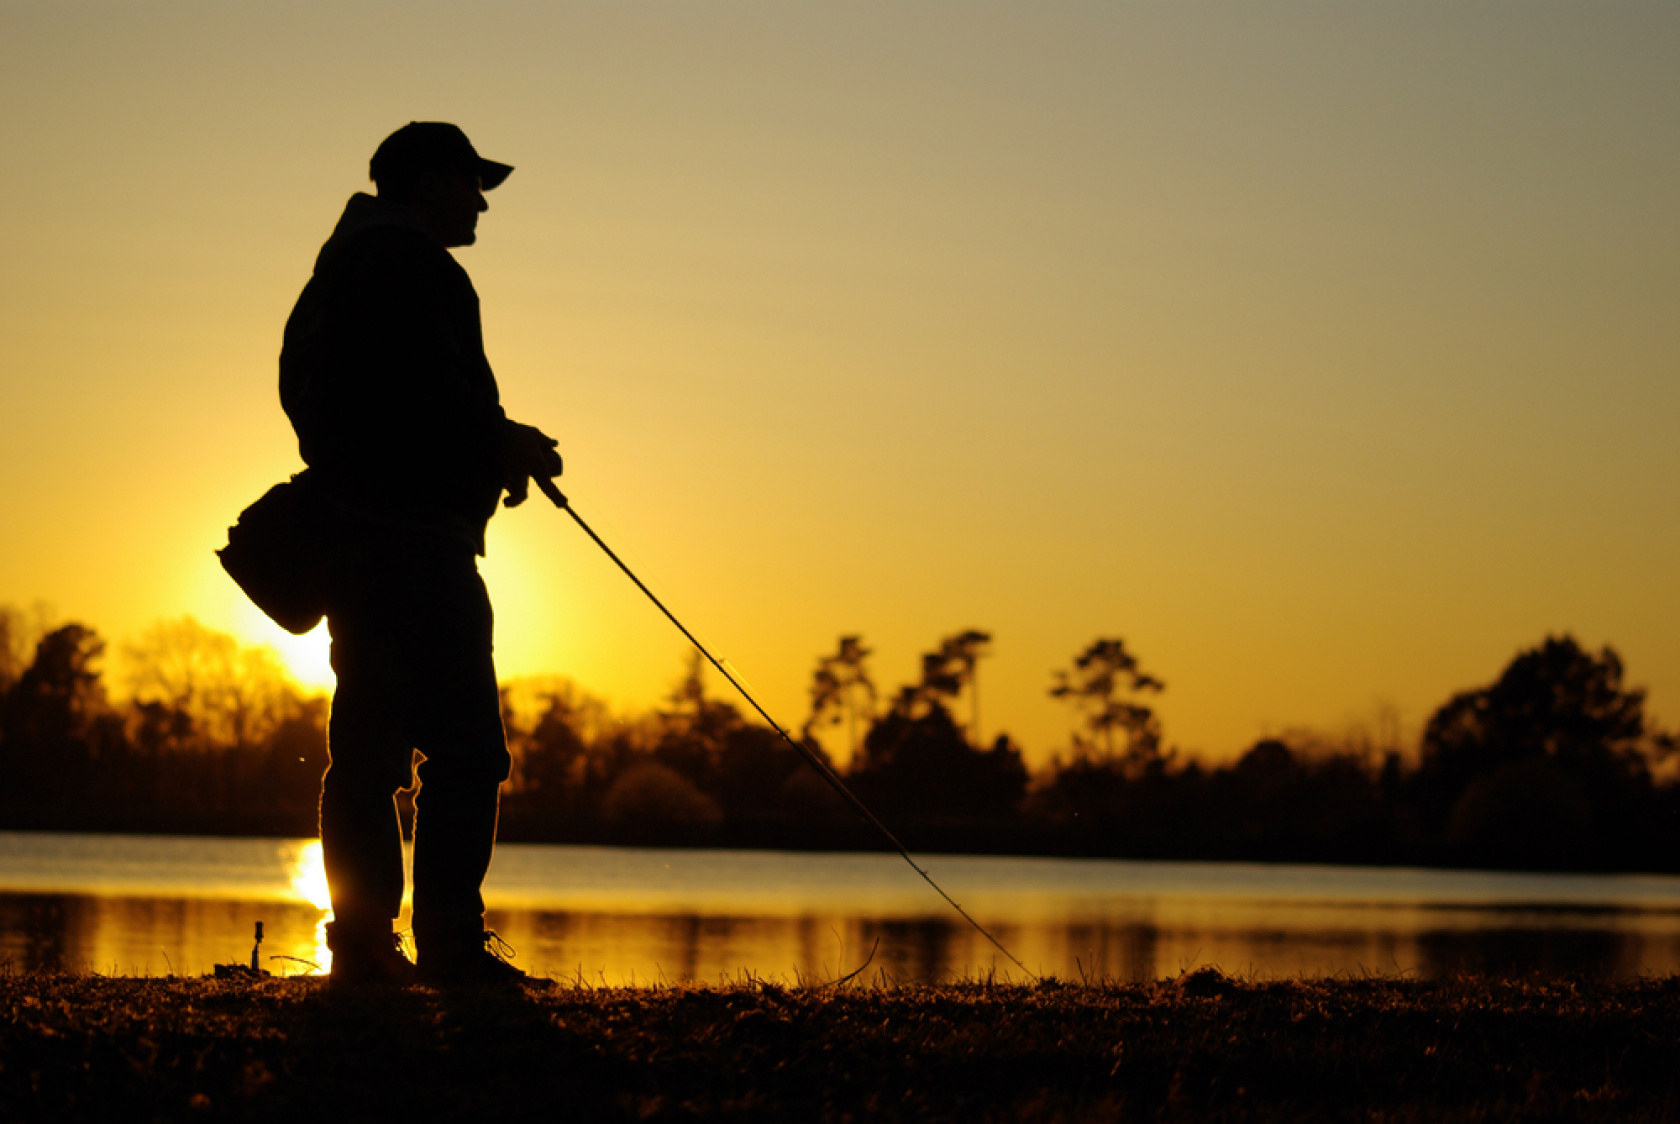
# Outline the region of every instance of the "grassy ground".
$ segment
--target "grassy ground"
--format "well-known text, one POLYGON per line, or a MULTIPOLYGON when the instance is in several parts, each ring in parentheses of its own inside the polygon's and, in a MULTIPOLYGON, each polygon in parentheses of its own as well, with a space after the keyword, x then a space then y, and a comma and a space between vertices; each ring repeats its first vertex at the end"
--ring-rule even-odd
POLYGON ((1245 984, 1205 970, 1166 984, 793 989, 753 983, 721 988, 565 989, 543 996, 447 995, 418 988, 387 995, 337 994, 313 980, 120 979, 82 976, 0 975, 0 1119, 34 1119, 473 1120, 711 1119, 892 1121, 1251 1120, 1680 1120, 1680 978, 1621 983, 1366 980, 1245 984))

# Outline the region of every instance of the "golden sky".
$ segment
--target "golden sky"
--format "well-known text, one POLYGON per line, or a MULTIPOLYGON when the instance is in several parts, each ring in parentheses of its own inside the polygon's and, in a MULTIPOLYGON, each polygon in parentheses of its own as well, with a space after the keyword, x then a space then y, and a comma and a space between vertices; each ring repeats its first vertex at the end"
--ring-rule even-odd
MULTIPOLYGON (((486 156, 516 165, 461 258, 483 297, 487 345, 510 413, 559 437, 576 506, 790 725, 802 720, 811 667, 845 633, 863 633, 885 692, 909 680, 941 636, 978 627, 996 638, 980 670, 984 732, 1010 731, 1039 760, 1065 744, 1069 717, 1047 694, 1052 674, 1098 636, 1121 636, 1169 686, 1160 703, 1169 743, 1221 758, 1284 726, 1333 728, 1390 704, 1412 723, 1553 631, 1618 648, 1660 717, 1680 718, 1680 4, 1658 3, 587 3, 0 3, 0 529, 0 603, 46 602, 119 642, 186 612, 255 642, 284 636, 242 603, 210 553, 239 509, 300 464, 275 391, 281 325, 379 139, 411 118, 458 122, 486 156)), ((679 675, 682 640, 562 515, 535 503, 493 521, 488 560, 503 676, 555 671, 627 708, 653 704, 679 675)), ((325 649, 319 637, 285 650, 305 672, 325 649)))

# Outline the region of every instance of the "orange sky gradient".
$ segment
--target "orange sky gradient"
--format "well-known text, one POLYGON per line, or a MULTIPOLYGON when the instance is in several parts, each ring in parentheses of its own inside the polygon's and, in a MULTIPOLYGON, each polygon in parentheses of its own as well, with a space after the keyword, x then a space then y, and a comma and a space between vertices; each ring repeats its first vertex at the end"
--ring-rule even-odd
MULTIPOLYGON (((1660 719, 1680 717, 1680 5, 1662 3, 496 3, 0 3, 0 406, 0 603, 46 602, 120 643, 185 612, 254 643, 282 641, 221 573, 211 552, 240 508, 300 464, 275 392, 281 327, 318 251, 381 137, 411 118, 459 122, 486 156, 516 165, 461 258, 483 297, 487 345, 510 413, 559 437, 576 506, 788 725, 803 720, 811 667, 846 632, 865 636, 883 693, 909 681, 941 636, 978 627, 996 638, 980 668, 983 734, 1008 730, 1037 762, 1066 747, 1070 717, 1047 693, 1052 674, 1098 636, 1120 636, 1169 687, 1159 701, 1169 744, 1219 760, 1284 727, 1336 728, 1392 705, 1414 728, 1453 692, 1489 682, 1518 650, 1558 631, 1617 648, 1660 719)), ((682 639, 564 516, 535 502, 492 522, 488 561, 503 677, 553 671, 627 709, 654 705, 681 672, 682 639)), ((283 649, 304 675, 323 677, 323 640, 283 649)))

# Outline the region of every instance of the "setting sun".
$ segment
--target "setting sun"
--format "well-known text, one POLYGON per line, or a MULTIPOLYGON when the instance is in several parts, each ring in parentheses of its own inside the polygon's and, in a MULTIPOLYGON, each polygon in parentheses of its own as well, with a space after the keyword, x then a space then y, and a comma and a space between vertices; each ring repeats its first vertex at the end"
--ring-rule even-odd
POLYGON ((330 642, 325 622, 304 636, 294 636, 277 627, 253 606, 247 606, 239 614, 235 627, 241 640, 248 644, 269 646, 275 650, 292 678, 308 692, 330 692, 336 682, 330 664, 330 642))

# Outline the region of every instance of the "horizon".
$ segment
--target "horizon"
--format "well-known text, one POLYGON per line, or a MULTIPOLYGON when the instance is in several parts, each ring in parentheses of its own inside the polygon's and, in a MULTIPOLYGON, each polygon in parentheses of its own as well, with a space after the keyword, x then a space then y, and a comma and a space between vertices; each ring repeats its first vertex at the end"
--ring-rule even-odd
MULTIPOLYGON (((331 703, 330 668, 324 682, 308 682, 279 646, 208 627, 189 614, 157 620, 138 637, 111 638, 95 622, 64 619, 42 602, 25 609, 0 601, 0 640, 10 642, 13 673, 28 668, 35 644, 51 632, 73 625, 90 629, 103 646, 93 670, 105 699, 122 708, 154 700, 180 706, 179 690, 201 673, 211 681, 230 673, 259 698, 276 689, 284 711, 303 713, 311 703, 331 703)), ((1430 707, 1423 721, 1408 724, 1397 710, 1378 706, 1335 727, 1287 725, 1263 732, 1248 743, 1212 753, 1178 744, 1167 729, 1159 732, 1162 763, 1226 768, 1270 742, 1281 743, 1302 764, 1349 756, 1372 770, 1390 753, 1407 769, 1422 763, 1428 720, 1469 693, 1490 690, 1523 658, 1536 655, 1555 640, 1579 645, 1564 633, 1512 653, 1496 675, 1459 687, 1430 707)), ((554 698, 562 697, 617 724, 635 725, 676 716, 690 703, 684 679, 698 674, 703 698, 732 708, 746 725, 770 729, 755 711, 753 697, 733 684, 696 649, 688 646, 679 666, 648 705, 628 706, 556 671, 541 671, 499 676, 505 718, 521 724, 518 736, 509 726, 510 741, 527 735, 554 698)), ((1007 729, 972 731, 975 706, 973 682, 964 676, 948 698, 921 690, 916 706, 943 709, 971 747, 981 751, 1003 736, 1039 780, 1082 760, 1117 761, 1116 747, 1101 745, 1076 692, 1059 701, 1068 720, 1068 738, 1051 746, 1028 745, 1007 729)), ((849 769, 856 759, 850 742, 892 715, 899 692, 917 685, 873 682, 874 706, 863 711, 862 725, 849 734, 843 712, 818 721, 809 735, 841 770, 849 769)), ((1658 780, 1673 780, 1675 763, 1664 759, 1666 739, 1677 736, 1656 714, 1644 714, 1640 750, 1658 780)), ((1622 670, 1620 690, 1647 703, 1647 690, 1610 645, 1602 649, 1576 648, 1594 661, 1609 656, 1622 670)), ((809 703, 803 711, 769 717, 791 736, 813 716, 809 703)), ((1155 710, 1160 693, 1121 685, 1115 695, 1155 710)), ((324 624, 305 637, 280 634, 302 646, 324 631, 324 624)), ((1080 677, 1069 669, 1058 681, 1077 686, 1080 677)), ((867 675, 870 652, 865 643, 863 670, 867 675)), ((981 660, 988 639, 980 634, 981 660)))

